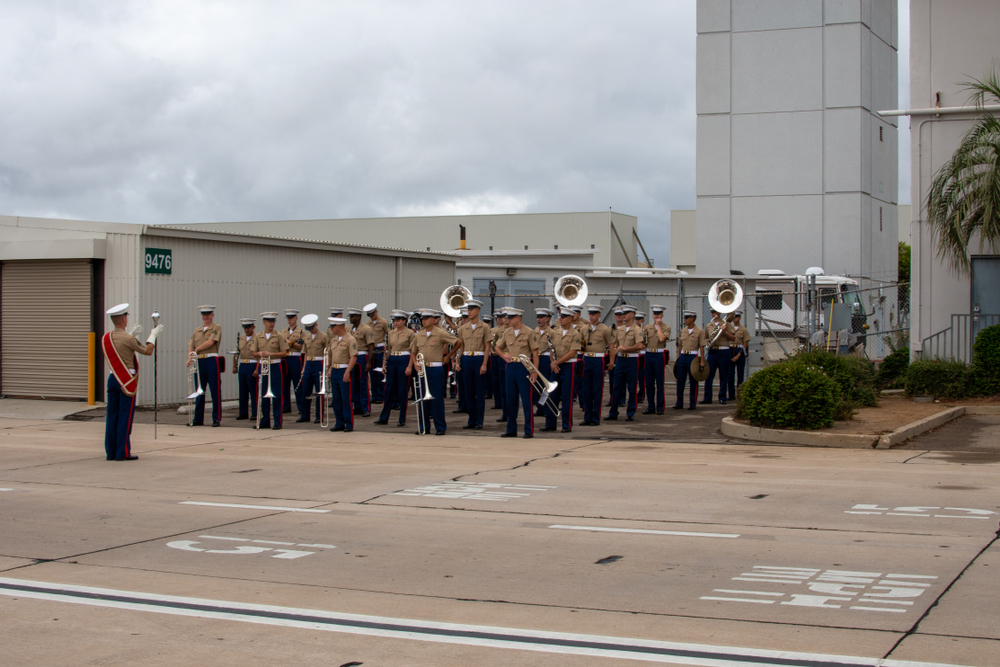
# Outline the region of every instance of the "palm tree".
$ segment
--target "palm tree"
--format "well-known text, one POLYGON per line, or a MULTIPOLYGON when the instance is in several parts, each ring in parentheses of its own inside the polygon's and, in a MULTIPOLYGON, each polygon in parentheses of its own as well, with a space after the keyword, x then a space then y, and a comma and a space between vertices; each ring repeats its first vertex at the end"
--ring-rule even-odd
POLYGON ((980 251, 1000 252, 1000 120, 982 108, 991 97, 991 102, 1000 102, 1000 81, 995 63, 983 81, 975 80, 964 84, 971 94, 970 99, 982 112, 976 123, 966 134, 950 160, 942 166, 932 182, 927 201, 928 217, 937 240, 937 255, 960 275, 967 275, 972 271, 968 245, 978 233, 980 251))

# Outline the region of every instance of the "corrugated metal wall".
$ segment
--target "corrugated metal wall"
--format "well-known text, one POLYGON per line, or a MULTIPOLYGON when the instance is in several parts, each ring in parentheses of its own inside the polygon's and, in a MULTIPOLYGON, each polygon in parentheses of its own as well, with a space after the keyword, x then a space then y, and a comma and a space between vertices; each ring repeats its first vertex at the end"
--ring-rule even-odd
MULTIPOLYGON (((240 317, 255 317, 260 331, 260 312, 273 311, 279 312, 278 328, 284 327, 283 308, 297 308, 302 314, 316 313, 324 323, 331 307, 361 307, 375 301, 385 315, 395 306, 397 257, 255 244, 150 235, 135 238, 135 247, 123 239, 113 244, 109 233, 108 266, 120 259, 132 263, 134 275, 139 277, 140 289, 133 302, 131 322, 142 323, 148 333, 151 327, 150 312, 157 307, 166 330, 159 342, 159 402, 181 403, 187 395, 184 365, 189 337, 201 321, 197 306, 207 303, 217 306, 215 321, 223 328, 222 352, 234 349, 240 317), (146 247, 171 249, 172 255, 172 275, 145 274, 141 255, 146 247)), ((402 292, 399 305, 410 308, 437 303, 440 292, 454 281, 454 263, 403 258, 402 292)), ((118 265, 108 273, 108 302, 125 297, 132 285, 118 265)), ((140 405, 152 405, 153 397, 151 363, 146 363, 138 397, 140 405)), ((236 400, 238 391, 230 356, 221 389, 225 400, 236 400)))

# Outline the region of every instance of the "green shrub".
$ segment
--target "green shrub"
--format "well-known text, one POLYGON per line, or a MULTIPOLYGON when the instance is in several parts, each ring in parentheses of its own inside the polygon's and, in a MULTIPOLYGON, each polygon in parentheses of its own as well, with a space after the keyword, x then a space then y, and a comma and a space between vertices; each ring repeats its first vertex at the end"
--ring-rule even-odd
POLYGON ((737 417, 748 420, 752 425, 773 428, 816 429, 831 426, 841 397, 838 385, 821 370, 803 363, 792 360, 774 365, 754 373, 741 387, 737 417))
POLYGON ((1000 392, 1000 325, 994 325, 983 329, 978 333, 973 345, 973 362, 972 393, 979 395, 992 395, 1000 392))
POLYGON ((876 377, 876 386, 880 388, 901 388, 905 384, 905 380, 910 361, 910 352, 908 348, 900 348, 894 350, 892 353, 885 357, 879 366, 876 377))
POLYGON ((873 364, 866 359, 854 356, 839 356, 824 350, 814 350, 809 352, 801 351, 794 356, 794 361, 817 367, 838 384, 840 390, 841 402, 835 413, 835 420, 850 420, 858 407, 872 407, 877 405, 877 393, 876 374, 873 364))
POLYGON ((968 395, 972 378, 972 369, 962 362, 941 360, 917 361, 910 364, 907 374, 905 388, 907 395, 932 395, 939 398, 961 398, 968 395))

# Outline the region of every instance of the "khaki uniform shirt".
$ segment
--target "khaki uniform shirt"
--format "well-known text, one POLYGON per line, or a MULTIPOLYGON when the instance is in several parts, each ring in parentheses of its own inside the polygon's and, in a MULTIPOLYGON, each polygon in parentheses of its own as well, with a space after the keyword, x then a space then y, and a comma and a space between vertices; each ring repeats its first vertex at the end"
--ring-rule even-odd
POLYGON ((550 353, 549 346, 549 341, 552 340, 551 335, 553 330, 552 326, 544 330, 540 326, 539 328, 534 329, 538 346, 539 354, 541 355, 546 353, 550 353))
POLYGON ((278 353, 287 352, 289 348, 285 337, 275 329, 269 336, 264 332, 255 333, 251 341, 251 349, 253 353, 267 352, 272 356, 278 353))
MULTIPOLYGON (((560 326, 550 330, 551 337, 555 350, 555 356, 552 360, 553 364, 570 352, 579 352, 581 348, 581 333, 580 329, 573 328, 572 324, 570 329, 564 331, 560 326)), ((570 361, 574 358, 570 356, 570 361)))
POLYGON ((434 327, 429 332, 425 329, 418 330, 414 335, 410 350, 412 355, 422 354, 425 363, 441 363, 448 347, 454 345, 459 339, 439 327, 434 327))
POLYGON ((298 350, 292 347, 291 343, 296 341, 301 338, 305 339, 305 330, 301 327, 298 326, 293 329, 285 328, 281 333, 289 344, 289 353, 298 353, 304 351, 304 347, 298 350))
MULTIPOLYGON (((727 332, 733 333, 732 325, 724 322, 718 323, 713 320, 706 325, 705 331, 706 341, 711 341, 722 328, 725 328, 727 332)), ((713 350, 722 347, 729 347, 733 343, 724 335, 720 334, 718 338, 712 346, 713 350)))
POLYGON ((480 321, 476 323, 474 329, 471 323, 464 324, 458 330, 458 337, 463 343, 462 352, 487 352, 489 347, 492 336, 490 329, 486 324, 480 321))
POLYGON ((133 336, 122 330, 116 329, 111 332, 111 339, 113 346, 121 359, 131 374, 135 375, 134 353, 144 354, 147 345, 141 343, 133 336))
POLYGON ((678 342, 679 351, 683 353, 698 353, 707 343, 707 339, 703 330, 696 326, 689 331, 686 327, 682 327, 679 332, 677 340, 678 342))
POLYGON ((356 357, 358 352, 358 347, 357 340, 350 334, 345 333, 341 338, 336 335, 329 336, 327 346, 330 351, 331 364, 339 366, 344 366, 350 363, 352 357, 356 357))
POLYGON ((732 343, 732 345, 736 345, 746 347, 749 343, 751 336, 747 328, 741 325, 734 326, 736 337, 732 343))
MULTIPOLYGON (((619 351, 624 347, 631 347, 642 341, 641 331, 639 327, 635 325, 628 327, 624 324, 614 331, 615 343, 619 351)), ((638 349, 627 353, 622 352, 621 354, 638 354, 638 349)))
POLYGON ((391 353, 397 353, 411 350, 412 344, 416 334, 410 329, 405 327, 399 330, 391 329, 387 335, 387 351, 391 353))
POLYGON ((214 341, 213 345, 198 352, 199 355, 203 354, 218 353, 221 339, 221 326, 214 323, 208 326, 199 326, 193 333, 189 341, 189 350, 193 350, 204 343, 208 340, 214 341))
POLYGON ((327 334, 319 331, 317 326, 315 335, 307 331, 303 335, 304 342, 303 349, 304 354, 308 360, 310 358, 322 360, 324 350, 327 346, 328 338, 327 334))
POLYGON ((604 353, 610 350, 614 339, 614 335, 610 327, 602 323, 596 325, 592 325, 588 323, 582 329, 582 343, 585 347, 582 352, 599 353, 604 353))
POLYGON ((354 338, 358 347, 359 351, 367 353, 369 350, 369 345, 374 345, 374 334, 371 328, 366 324, 362 323, 350 332, 352 337, 354 338))
POLYGON ((647 349, 650 351, 661 351, 666 347, 671 335, 671 327, 665 324, 661 324, 661 328, 666 337, 666 341, 661 343, 658 336, 655 323, 651 323, 645 327, 647 338, 647 349))
MULTIPOLYGON (((506 327, 499 325, 490 329, 490 334, 491 338, 494 342, 492 347, 494 348, 499 341, 506 327)), ((491 349, 491 353, 495 355, 495 350, 496 349, 491 349)))
POLYGON ((501 351, 506 351, 508 355, 516 359, 522 354, 532 358, 532 351, 539 351, 538 336, 536 332, 522 323, 520 330, 515 335, 515 330, 508 326, 501 336, 498 341, 497 346, 501 351))
POLYGON ((367 325, 372 331, 374 343, 377 345, 384 344, 387 335, 390 331, 391 327, 387 320, 380 316, 370 321, 367 325))
POLYGON ((256 334, 249 336, 245 334, 241 334, 238 342, 239 358, 242 362, 243 360, 252 361, 256 361, 256 359, 253 355, 252 344, 253 339, 256 334))

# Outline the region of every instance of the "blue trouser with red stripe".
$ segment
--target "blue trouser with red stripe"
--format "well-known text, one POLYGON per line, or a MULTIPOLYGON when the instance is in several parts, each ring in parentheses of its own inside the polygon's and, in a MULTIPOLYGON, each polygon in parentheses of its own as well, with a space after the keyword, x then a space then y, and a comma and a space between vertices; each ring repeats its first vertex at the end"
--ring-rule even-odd
POLYGON ((647 352, 640 352, 637 361, 637 403, 641 403, 645 401, 645 384, 645 373, 647 352))
POLYGON ((705 400, 711 402, 712 398, 712 391, 717 369, 719 373, 719 401, 727 400, 728 385, 731 372, 731 356, 730 349, 726 348, 709 348, 708 355, 709 374, 704 385, 705 400))
POLYGON ((525 417, 524 434, 533 434, 534 428, 533 391, 527 369, 520 362, 512 362, 507 364, 506 373, 506 389, 505 408, 507 420, 507 427, 506 432, 516 434, 519 405, 523 406, 525 417))
MULTIPOLYGON (((538 367, 539 375, 542 376, 551 381, 552 377, 551 368, 551 357, 539 354, 539 362, 538 367)), ((544 416, 551 411, 536 404, 535 408, 536 416, 544 416)), ((546 424, 548 423, 546 419, 546 424)))
POLYGON ((398 402, 399 408, 399 425, 405 425, 408 403, 407 395, 410 383, 405 371, 410 361, 410 356, 405 355, 389 356, 387 367, 383 405, 378 421, 387 422, 393 408, 393 404, 398 402))
MULTIPOLYGON (((261 403, 258 407, 260 420, 260 429, 269 428, 271 424, 271 412, 274 417, 274 426, 282 427, 282 407, 284 390, 283 373, 283 365, 276 360, 270 363, 269 374, 269 381, 271 392, 275 398, 262 398, 261 403)), ((268 386, 262 386, 262 395, 267 393, 268 386)))
POLYGON ((257 414, 257 378, 252 375, 258 364, 244 363, 238 359, 238 372, 239 406, 238 417, 245 419, 250 418, 255 419, 257 414))
POLYGON ((569 362, 561 365, 558 371, 550 377, 559 384, 554 394, 550 396, 550 401, 545 405, 546 428, 552 429, 556 428, 556 419, 555 414, 548 404, 559 406, 561 413, 561 425, 563 429, 572 429, 572 413, 575 400, 577 383, 576 378, 576 369, 578 362, 569 362))
POLYGON ((645 358, 645 374, 644 378, 648 411, 662 412, 665 408, 665 396, 664 392, 665 370, 668 360, 669 352, 664 350, 647 351, 645 358))
POLYGON ((283 383, 283 412, 290 412, 291 408, 291 399, 294 394, 296 407, 301 416, 303 409, 301 398, 302 394, 299 383, 303 370, 302 364, 304 357, 290 355, 283 359, 283 365, 285 370, 283 383))
POLYGON ((352 388, 352 398, 354 410, 363 414, 370 413, 371 407, 371 397, 369 391, 368 376, 368 372, 363 370, 367 362, 369 355, 366 353, 359 353, 355 367, 352 371, 352 380, 354 385, 352 388))
POLYGON ((135 405, 135 396, 129 396, 122 391, 119 383, 113 374, 109 374, 107 386, 106 427, 105 446, 107 459, 122 460, 131 455, 130 441, 135 405))
POLYGON ((690 382, 690 398, 689 407, 694 408, 697 402, 698 383, 690 373, 691 363, 700 363, 700 359, 697 355, 691 354, 679 353, 678 359, 676 364, 677 400, 675 407, 683 407, 685 381, 690 382))
MULTIPOLYGON (((435 430, 440 433, 444 433, 447 428, 444 404, 444 396, 447 380, 448 369, 443 366, 426 366, 425 371, 426 381, 432 396, 431 400, 422 402, 420 412, 422 417, 420 427, 426 433, 430 433, 430 419, 434 421, 435 430)), ((421 385, 419 397, 425 395, 425 389, 421 385)))
POLYGON ((461 367, 460 376, 462 380, 461 395, 465 397, 465 407, 468 413, 467 425, 476 426, 482 426, 484 422, 486 378, 489 376, 480 372, 485 362, 486 356, 466 355, 461 357, 461 367))
POLYGON ((320 410, 323 398, 316 393, 320 390, 322 367, 322 361, 313 360, 306 362, 304 366, 300 392, 301 396, 301 416, 308 420, 311 416, 312 396, 317 394, 317 407, 316 418, 320 418, 320 410))
POLYGON ((204 393, 196 398, 193 423, 198 424, 203 423, 204 419, 206 396, 210 390, 213 403, 212 418, 213 422, 221 421, 222 405, 220 386, 220 377, 221 373, 220 358, 216 357, 198 358, 198 381, 204 393), (206 384, 208 389, 206 392, 206 384))
POLYGON ((352 394, 353 386, 353 369, 347 381, 343 380, 346 369, 333 368, 330 375, 332 407, 335 418, 334 428, 341 430, 353 430, 354 426, 352 394))
POLYGON ((637 408, 637 358, 619 356, 616 361, 614 372, 615 376, 615 383, 609 416, 617 417, 620 401, 627 396, 626 405, 626 415, 630 418, 634 416, 637 408))
POLYGON ((584 368, 583 381, 583 398, 584 422, 600 424, 604 388, 605 362, 605 357, 590 357, 584 356, 583 361, 584 368))
POLYGON ((372 356, 372 362, 368 373, 371 399, 375 402, 382 402, 384 399, 384 390, 387 384, 387 380, 380 371, 374 370, 383 366, 385 348, 376 346, 376 350, 372 356))

